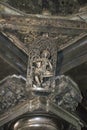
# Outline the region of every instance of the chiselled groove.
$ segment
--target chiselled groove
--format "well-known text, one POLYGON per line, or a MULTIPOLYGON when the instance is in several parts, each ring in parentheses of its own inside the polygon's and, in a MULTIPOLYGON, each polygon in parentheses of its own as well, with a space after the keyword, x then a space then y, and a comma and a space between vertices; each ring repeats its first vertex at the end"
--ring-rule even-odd
POLYGON ((26 25, 40 25, 38 26, 43 25, 53 25, 57 27, 62 27, 60 26, 65 27, 67 26, 68 27, 72 26, 70 27, 81 28, 87 28, 87 23, 86 23, 82 21, 74 20, 70 20, 63 18, 58 18, 60 17, 54 18, 56 17, 52 18, 51 17, 47 18, 43 17, 44 18, 40 17, 36 17, 32 18, 34 17, 30 17, 26 16, 28 17, 24 16, 17 16, 11 15, 13 16, 9 15, 11 16, 1 16, 1 19, 5 21, 4 22, 6 21, 8 23, 12 23, 26 25))
POLYGON ((12 24, 5 24, 7 25, 3 25, 3 27, 1 27, 2 32, 4 29, 15 30, 15 31, 20 30, 26 34, 27 33, 28 33, 33 30, 33 31, 40 32, 52 32, 57 34, 61 33, 62 34, 73 35, 77 35, 81 33, 87 32, 87 29, 83 28, 85 29, 81 28, 76 28, 68 27, 70 28, 65 27, 61 27, 47 26, 24 26, 18 25, 20 26, 16 25, 16 26, 12 24))
POLYGON ((45 19, 47 18, 43 18, 39 17, 41 18, 36 17, 34 18, 30 17, 18 16, 6 16, 8 17, 4 16, 5 17, 1 17, 0 24, 4 25, 5 24, 19 25, 18 26, 20 25, 23 26, 27 25, 25 26, 35 26, 33 25, 39 26, 43 25, 44 26, 49 26, 60 27, 64 27, 71 28, 69 27, 73 28, 82 29, 86 29, 87 27, 87 23, 86 23, 82 21, 73 20, 69 20, 61 18, 53 18, 55 19, 51 18, 49 18, 45 19))

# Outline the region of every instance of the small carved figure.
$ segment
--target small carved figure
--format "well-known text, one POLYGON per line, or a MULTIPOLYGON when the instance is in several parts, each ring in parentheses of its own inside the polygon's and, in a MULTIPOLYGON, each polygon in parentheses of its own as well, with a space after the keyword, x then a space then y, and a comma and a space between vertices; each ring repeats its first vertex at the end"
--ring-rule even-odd
POLYGON ((39 86, 40 88, 42 81, 43 83, 42 76, 42 63, 41 59, 38 59, 38 60, 34 62, 34 84, 37 84, 33 86, 35 87, 39 86))
POLYGON ((44 50, 41 54, 41 57, 37 59, 34 61, 33 60, 34 71, 33 76, 34 74, 34 82, 33 86, 36 87, 41 87, 44 81, 44 78, 48 77, 47 78, 54 76, 53 75, 53 71, 52 73, 53 69, 52 65, 49 59, 50 57, 50 52, 48 50, 44 50))
POLYGON ((42 62, 43 68, 43 77, 49 77, 53 76, 53 67, 50 60, 50 52, 48 50, 44 50, 41 55, 41 56, 43 63, 42 62))

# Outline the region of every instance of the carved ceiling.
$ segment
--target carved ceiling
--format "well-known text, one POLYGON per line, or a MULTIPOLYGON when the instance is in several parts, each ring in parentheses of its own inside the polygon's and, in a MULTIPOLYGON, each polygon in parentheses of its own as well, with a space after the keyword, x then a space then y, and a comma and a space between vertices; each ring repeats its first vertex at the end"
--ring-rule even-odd
MULTIPOLYGON (((43 49, 45 50, 46 48, 51 51, 51 55, 48 59, 48 61, 52 60, 53 62, 53 70, 54 68, 56 72, 57 76, 59 74, 66 74, 73 78, 78 84, 80 89, 84 96, 84 104, 86 104, 85 99, 86 101, 87 95, 86 97, 84 92, 86 89, 86 79, 87 79, 85 71, 87 71, 86 66, 87 68, 87 50, 87 5, 86 7, 87 1, 85 0, 32 0, 2 0, 2 2, 0 2, 0 58, 1 56, 0 63, 0 71, 4 70, 0 75, 0 80, 8 75, 15 73, 16 74, 20 74, 25 77, 26 77, 27 73, 26 75, 28 57, 31 53, 30 52, 34 49, 32 48, 36 48, 35 52, 34 53, 38 55, 39 52, 39 59, 42 60, 40 54, 41 54, 43 49), (55 69, 55 65, 57 60, 57 69, 55 69), (84 89, 83 91, 82 85, 84 82, 84 89), (58 51, 58 55, 54 56, 58 51), (3 70, 5 65, 7 67, 4 69, 3 70), (81 76, 82 73, 82 78, 81 76)), ((85 109, 85 105, 81 104, 82 105, 83 105, 85 109)), ((29 75, 30 71, 28 74, 29 75)))

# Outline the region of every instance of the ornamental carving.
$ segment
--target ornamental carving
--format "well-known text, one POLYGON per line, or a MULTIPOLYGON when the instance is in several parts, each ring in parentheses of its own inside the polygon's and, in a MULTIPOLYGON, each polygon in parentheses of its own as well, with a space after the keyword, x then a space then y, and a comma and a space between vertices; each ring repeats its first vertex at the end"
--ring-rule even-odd
POLYGON ((49 90, 51 87, 51 90, 54 86, 54 82, 53 80, 55 76, 56 65, 57 59, 57 45, 56 40, 52 39, 54 38, 49 38, 49 36, 46 32, 46 34, 44 34, 40 37, 38 37, 35 41, 30 44, 29 45, 29 58, 28 67, 27 80, 28 78, 27 83, 27 87, 32 86, 30 87, 34 89, 37 88, 35 89, 49 90))

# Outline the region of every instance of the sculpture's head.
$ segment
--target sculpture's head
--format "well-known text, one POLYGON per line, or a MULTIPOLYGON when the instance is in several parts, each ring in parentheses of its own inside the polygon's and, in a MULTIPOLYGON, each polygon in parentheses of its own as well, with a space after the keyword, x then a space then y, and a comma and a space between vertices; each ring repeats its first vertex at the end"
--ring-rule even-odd
POLYGON ((42 58, 50 58, 51 55, 49 51, 47 50, 43 50, 43 51, 41 55, 42 58))

